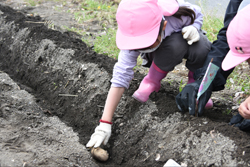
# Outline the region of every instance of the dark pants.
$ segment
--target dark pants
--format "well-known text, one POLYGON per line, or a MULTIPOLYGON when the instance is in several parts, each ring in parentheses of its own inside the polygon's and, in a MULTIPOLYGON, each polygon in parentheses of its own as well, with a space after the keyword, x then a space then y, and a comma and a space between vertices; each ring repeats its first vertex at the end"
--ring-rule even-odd
POLYGON ((180 32, 176 33, 173 33, 172 35, 165 38, 160 46, 155 52, 143 54, 142 58, 149 60, 146 64, 144 60, 143 66, 150 66, 152 61, 162 70, 165 71, 170 71, 174 70, 174 67, 179 64, 184 60, 182 59, 186 59, 186 66, 190 71, 194 71, 199 68, 201 68, 205 61, 208 53, 210 51, 211 43, 207 38, 201 31, 200 34, 200 40, 196 42, 189 46, 187 42, 184 38, 183 40, 183 36, 180 32))

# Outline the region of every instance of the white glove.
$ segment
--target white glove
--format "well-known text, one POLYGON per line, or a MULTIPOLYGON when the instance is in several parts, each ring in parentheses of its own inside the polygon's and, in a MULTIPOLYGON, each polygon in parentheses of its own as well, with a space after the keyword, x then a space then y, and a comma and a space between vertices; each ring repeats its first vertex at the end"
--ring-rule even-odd
POLYGON ((182 29, 183 38, 186 39, 188 44, 191 45, 192 45, 192 43, 199 41, 200 37, 199 33, 196 27, 195 27, 191 25, 187 26, 182 29))
POLYGON ((99 127, 98 125, 95 129, 95 131, 91 136, 91 137, 89 141, 86 145, 86 147, 98 147, 103 143, 105 145, 106 145, 111 135, 111 124, 100 122, 99 127))

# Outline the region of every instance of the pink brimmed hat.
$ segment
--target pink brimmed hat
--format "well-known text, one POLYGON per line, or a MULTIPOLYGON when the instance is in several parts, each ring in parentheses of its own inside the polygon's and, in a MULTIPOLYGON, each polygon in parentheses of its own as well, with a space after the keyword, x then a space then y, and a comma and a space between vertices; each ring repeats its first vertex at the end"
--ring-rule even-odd
POLYGON ((116 19, 118 24, 118 29, 116 35, 116 43, 118 48, 124 50, 131 50, 145 48, 151 45, 155 42, 157 38, 159 33, 160 25, 163 15, 168 16, 172 15, 178 10, 179 6, 176 0, 159 0, 159 2, 156 0, 122 0, 119 5, 117 11, 116 15, 116 19), (160 5, 165 7, 160 7, 160 5))
POLYGON ((241 10, 240 10, 234 18, 229 25, 227 32, 227 39, 230 49, 230 50, 224 59, 222 63, 222 68, 225 72, 226 71, 234 67, 250 58, 250 15, 249 13, 250 9, 250 5, 248 5, 241 10))

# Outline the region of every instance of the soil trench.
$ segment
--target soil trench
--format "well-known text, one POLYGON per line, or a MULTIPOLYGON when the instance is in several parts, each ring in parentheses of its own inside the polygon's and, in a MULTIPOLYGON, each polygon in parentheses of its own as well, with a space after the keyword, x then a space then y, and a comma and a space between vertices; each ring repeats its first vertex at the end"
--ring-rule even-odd
POLYGON ((249 134, 228 125, 231 115, 222 114, 227 107, 217 103, 213 109, 206 111, 203 117, 193 117, 186 113, 180 113, 175 103, 175 97, 178 92, 178 88, 166 82, 162 82, 162 87, 158 93, 152 93, 148 102, 143 104, 136 101, 131 96, 138 87, 144 75, 136 71, 130 86, 123 96, 114 116, 112 130, 112 135, 107 146, 103 146, 110 154, 109 161, 102 163, 98 162, 91 158, 85 146, 98 123, 100 119, 110 85, 110 80, 112 76, 112 70, 116 60, 96 53, 72 33, 68 32, 62 32, 49 29, 44 25, 41 17, 28 16, 7 6, 0 5, 0 65, 1 75, 0 118, 1 140, 0 149, 0 166, 109 166, 150 166, 162 167, 170 157, 180 164, 191 166, 247 166, 250 162, 249 134))

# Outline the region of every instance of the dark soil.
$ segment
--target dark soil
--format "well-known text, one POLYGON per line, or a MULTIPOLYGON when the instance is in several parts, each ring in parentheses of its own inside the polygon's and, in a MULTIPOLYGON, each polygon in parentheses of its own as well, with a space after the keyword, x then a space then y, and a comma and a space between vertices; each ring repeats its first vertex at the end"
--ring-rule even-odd
POLYGON ((164 81, 162 87, 158 93, 153 93, 147 103, 142 104, 130 97, 138 87, 144 75, 137 71, 129 89, 125 92, 114 116, 112 130, 112 135, 107 146, 103 146, 110 154, 109 160, 103 163, 93 160, 87 151, 85 146, 99 121, 110 85, 110 80, 112 76, 112 70, 116 60, 96 53, 77 37, 78 35, 71 32, 48 29, 43 23, 44 19, 39 16, 28 16, 24 11, 14 10, 8 6, 0 5, 0 63, 1 77, 0 89, 1 93, 0 98, 0 117, 1 121, 0 126, 1 131, 0 144, 0 166, 151 166, 163 166, 168 159, 173 159, 180 164, 191 166, 246 166, 250 164, 249 133, 241 131, 237 128, 229 126, 228 122, 233 115, 224 113, 229 107, 219 100, 215 100, 215 108, 206 111, 203 117, 193 117, 186 113, 179 113, 174 100, 178 92, 178 84, 170 84, 164 81), (157 155, 160 155, 160 160, 155 160, 157 155))

